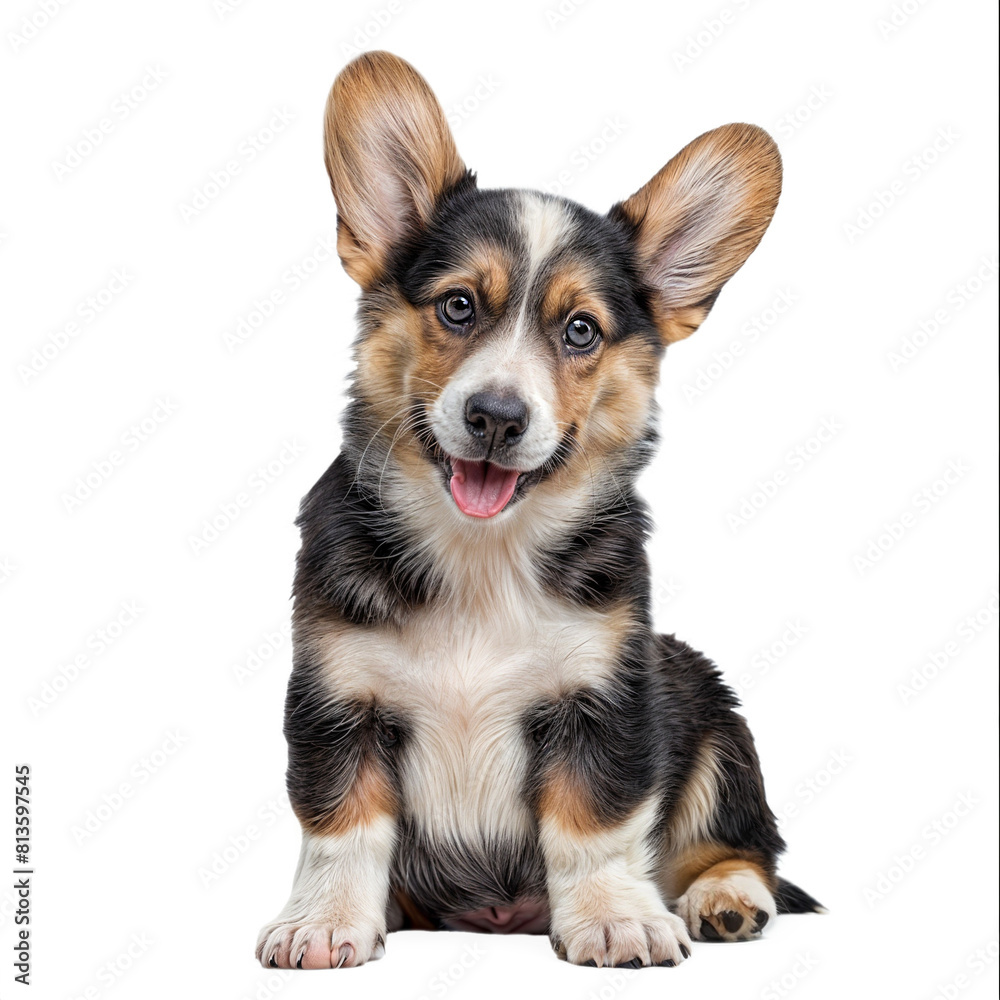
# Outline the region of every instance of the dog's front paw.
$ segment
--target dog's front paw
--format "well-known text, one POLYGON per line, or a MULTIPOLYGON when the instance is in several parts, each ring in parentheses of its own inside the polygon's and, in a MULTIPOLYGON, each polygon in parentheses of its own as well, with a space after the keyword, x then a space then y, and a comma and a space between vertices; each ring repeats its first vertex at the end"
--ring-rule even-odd
POLYGON ((775 914, 775 905, 773 897, 765 885, 751 873, 736 872, 723 875, 714 875, 710 872, 697 879, 677 902, 676 909, 695 939, 710 941, 746 941, 760 936, 764 927, 775 914))
POLYGON ((665 911, 641 916, 610 915, 602 919, 563 921, 553 927, 551 938, 553 947, 559 956, 574 964, 600 967, 605 966, 636 968, 647 966, 675 966, 690 956, 690 940, 683 921, 672 913, 665 911))
POLYGON ((262 966, 276 968, 323 969, 358 966, 383 956, 385 948, 385 926, 359 919, 348 922, 322 917, 300 922, 278 921, 264 927, 259 935, 256 954, 262 966))

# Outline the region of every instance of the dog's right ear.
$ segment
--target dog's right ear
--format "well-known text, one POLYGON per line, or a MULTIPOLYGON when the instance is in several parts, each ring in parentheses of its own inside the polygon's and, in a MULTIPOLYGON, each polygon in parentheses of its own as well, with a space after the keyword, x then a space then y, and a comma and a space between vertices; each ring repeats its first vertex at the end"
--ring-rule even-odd
POLYGON ((367 290, 381 279, 393 249, 428 223, 440 195, 467 175, 442 109, 429 86, 409 63, 387 52, 377 51, 360 55, 341 71, 334 83, 327 102, 325 120, 325 160, 338 210, 338 252, 348 274, 367 290))

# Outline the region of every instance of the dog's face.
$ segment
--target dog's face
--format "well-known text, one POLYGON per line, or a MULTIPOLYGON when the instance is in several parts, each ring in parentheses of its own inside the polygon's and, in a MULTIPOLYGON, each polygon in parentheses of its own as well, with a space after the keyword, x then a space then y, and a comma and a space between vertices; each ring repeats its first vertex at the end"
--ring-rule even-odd
POLYGON ((374 452, 421 501, 444 498, 454 517, 507 518, 534 492, 574 507, 573 497, 593 497, 641 468, 654 435, 652 421, 658 364, 666 344, 687 336, 703 321, 721 288, 754 249, 773 215, 780 188, 780 159, 771 138, 753 125, 730 125, 705 134, 681 151, 644 187, 603 217, 567 200, 529 191, 480 191, 458 155, 442 110, 424 81, 407 63, 386 53, 369 53, 352 62, 335 81, 326 112, 326 161, 338 207, 338 249, 346 270, 364 289, 354 394, 364 416, 353 430, 359 452, 379 441, 374 452))

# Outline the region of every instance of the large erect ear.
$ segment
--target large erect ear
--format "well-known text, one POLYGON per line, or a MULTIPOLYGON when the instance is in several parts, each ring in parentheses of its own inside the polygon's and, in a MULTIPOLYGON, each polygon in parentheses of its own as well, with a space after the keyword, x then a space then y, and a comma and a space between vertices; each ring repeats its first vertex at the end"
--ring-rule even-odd
POLYGON ((325 160, 338 210, 338 251, 346 270, 363 288, 371 288, 382 275, 392 249, 428 222, 439 195, 467 175, 441 107, 426 82, 407 62, 387 52, 376 51, 361 55, 341 71, 334 83, 327 102, 325 120, 325 160))
POLYGON ((680 151, 644 187, 611 210, 611 216, 625 222, 632 229, 634 245, 647 282, 653 290, 653 312, 665 343, 682 339, 693 333, 705 318, 725 282, 742 266, 761 238, 772 217, 781 189, 781 159, 773 139, 761 128, 746 124, 730 124, 703 134, 680 151))

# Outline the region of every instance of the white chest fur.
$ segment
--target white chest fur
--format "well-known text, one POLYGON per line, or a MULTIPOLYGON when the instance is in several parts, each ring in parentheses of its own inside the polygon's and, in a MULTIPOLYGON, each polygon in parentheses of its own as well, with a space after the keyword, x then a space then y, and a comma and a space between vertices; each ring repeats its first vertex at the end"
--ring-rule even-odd
POLYGON ((582 686, 600 686, 614 666, 628 617, 621 609, 598 611, 576 607, 536 591, 531 598, 495 607, 478 601, 474 610, 456 603, 433 603, 404 627, 349 628, 329 637, 324 657, 325 674, 332 696, 376 701, 397 711, 408 729, 403 776, 404 809, 426 832, 436 837, 480 838, 484 835, 519 835, 530 829, 531 818, 521 795, 529 758, 523 725, 524 714, 534 703, 569 693, 582 686))

